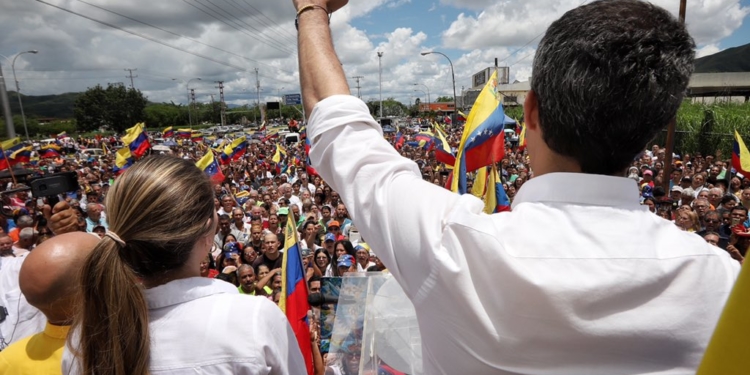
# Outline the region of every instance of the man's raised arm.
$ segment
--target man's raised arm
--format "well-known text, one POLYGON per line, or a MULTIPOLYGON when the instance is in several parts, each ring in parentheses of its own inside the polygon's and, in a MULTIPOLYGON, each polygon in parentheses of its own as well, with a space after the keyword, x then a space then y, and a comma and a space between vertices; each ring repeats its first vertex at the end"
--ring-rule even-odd
POLYGON ((308 117, 317 103, 323 99, 333 95, 349 95, 350 91, 340 62, 334 50, 329 24, 329 14, 345 5, 348 0, 295 0, 294 3, 297 14, 300 81, 305 112, 308 117))

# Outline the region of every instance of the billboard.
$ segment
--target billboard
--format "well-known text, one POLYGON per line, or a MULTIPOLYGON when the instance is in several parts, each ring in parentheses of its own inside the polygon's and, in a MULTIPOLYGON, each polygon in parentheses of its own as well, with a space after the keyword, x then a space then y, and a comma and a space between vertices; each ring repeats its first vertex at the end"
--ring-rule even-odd
POLYGON ((301 95, 299 94, 286 94, 288 95, 284 95, 284 104, 287 105, 298 105, 302 103, 301 100, 301 95))
MULTIPOLYGON (((494 70, 494 67, 488 67, 477 73, 472 76, 472 88, 475 89, 483 87, 487 82, 491 76, 494 70)), ((509 84, 509 67, 498 67, 498 84, 509 84)))

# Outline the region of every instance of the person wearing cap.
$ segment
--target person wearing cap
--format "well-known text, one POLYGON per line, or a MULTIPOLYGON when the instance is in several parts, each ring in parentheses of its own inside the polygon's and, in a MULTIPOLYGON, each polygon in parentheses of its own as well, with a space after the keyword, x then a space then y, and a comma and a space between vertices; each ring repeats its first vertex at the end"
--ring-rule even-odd
POLYGON ((678 207, 682 196, 683 190, 680 186, 674 185, 670 190, 669 198, 674 202, 677 202, 678 207))
POLYGON ((639 184, 643 189, 643 185, 648 186, 653 189, 654 187, 653 175, 653 171, 650 169, 645 168, 647 169, 643 169, 643 177, 639 184))
POLYGON ((370 252, 369 245, 363 242, 355 246, 355 254, 357 266, 357 272, 365 272, 369 268, 376 264, 370 261, 370 252))
POLYGON ((638 186, 624 176, 631 162, 675 117, 692 75, 695 45, 684 25, 662 8, 637 0, 592 1, 569 11, 551 25, 539 43, 533 63, 531 88, 524 101, 527 150, 534 175, 517 193, 510 212, 484 215, 484 202, 470 194, 457 195, 424 180, 416 163, 403 157, 383 138, 381 126, 372 118, 366 104, 351 94, 332 42, 328 16, 347 1, 318 0, 319 8, 299 9, 310 2, 297 0, 300 76, 312 166, 338 192, 360 230, 414 304, 422 340, 424 374, 492 374, 505 373, 594 374, 695 373, 740 268, 729 255, 640 206, 638 186))
POLYGON ((337 266, 338 274, 343 276, 346 272, 357 272, 356 262, 353 256, 348 254, 340 255, 337 261, 337 266))
POLYGON ((336 235, 333 233, 326 233, 324 237, 324 241, 323 246, 331 258, 333 258, 334 252, 334 245, 337 239, 336 240, 336 235))

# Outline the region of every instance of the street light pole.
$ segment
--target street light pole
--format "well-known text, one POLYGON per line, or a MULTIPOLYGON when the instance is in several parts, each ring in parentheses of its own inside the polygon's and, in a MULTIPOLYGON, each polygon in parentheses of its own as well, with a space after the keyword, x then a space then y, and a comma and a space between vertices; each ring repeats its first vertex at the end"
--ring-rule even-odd
POLYGON ((379 104, 380 110, 380 118, 383 118, 383 113, 382 92, 382 65, 381 63, 383 52, 377 52, 377 53, 379 60, 379 86, 380 106, 379 104))
POLYGON ((439 54, 445 57, 449 62, 451 69, 453 87, 454 109, 452 119, 452 124, 455 124, 455 116, 457 112, 456 90, 455 87, 455 77, 453 65, 451 60, 448 56, 443 53, 435 51, 432 51, 428 52, 422 52, 421 55, 424 56, 431 54, 439 54))
POLYGON ((428 86, 424 84, 414 83, 412 84, 415 86, 416 86, 420 85, 425 87, 427 91, 426 91, 428 103, 428 106, 430 102, 431 103, 430 95, 430 91, 428 86))
POLYGON ((5 122, 7 133, 8 138, 11 139, 16 137, 12 116, 5 83, 5 79, 3 75, 2 68, 2 64, 0 64, 0 101, 2 104, 4 114, 5 122))
POLYGON ((25 135, 28 142, 30 140, 28 132, 27 127, 24 110, 23 110, 21 94, 20 93, 19 81, 17 80, 15 71, 14 66, 16 59, 21 55, 26 53, 37 54, 39 50, 29 50, 31 51, 26 51, 18 53, 13 59, 11 64, 14 77, 19 104, 20 109, 22 117, 23 127, 24 125, 25 135))
MULTIPOLYGON (((419 90, 415 89, 414 92, 422 92, 424 94, 428 94, 425 91, 421 90, 419 90)), ((429 98, 428 101, 428 108, 427 112, 431 111, 430 110, 429 103, 429 98)), ((419 105, 418 108, 418 112, 420 112, 419 109, 419 105)))

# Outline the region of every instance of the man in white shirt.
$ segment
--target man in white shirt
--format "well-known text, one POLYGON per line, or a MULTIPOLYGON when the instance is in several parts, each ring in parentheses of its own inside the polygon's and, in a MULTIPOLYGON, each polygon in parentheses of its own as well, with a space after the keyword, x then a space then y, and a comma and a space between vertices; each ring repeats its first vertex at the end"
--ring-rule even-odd
POLYGON ((308 124, 312 165, 332 188, 339 192, 354 222, 414 304, 421 332, 424 374, 688 374, 696 370, 740 267, 726 252, 658 217, 639 204, 637 184, 623 176, 634 158, 675 116, 692 73, 695 44, 683 25, 663 9, 637 0, 596 1, 571 10, 550 26, 536 51, 531 86, 524 105, 527 147, 534 176, 515 195, 512 213, 482 214, 483 202, 470 194, 457 195, 423 180, 416 163, 401 157, 385 139, 365 104, 352 95, 332 44, 328 14, 344 5, 346 0, 294 0, 297 10, 314 3, 298 16, 300 77, 308 124))

